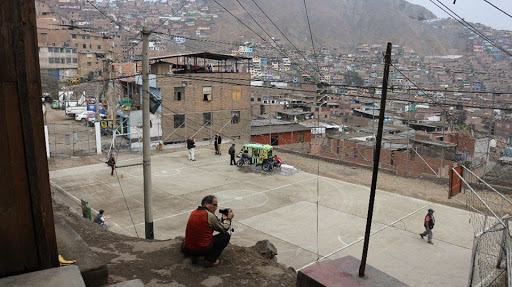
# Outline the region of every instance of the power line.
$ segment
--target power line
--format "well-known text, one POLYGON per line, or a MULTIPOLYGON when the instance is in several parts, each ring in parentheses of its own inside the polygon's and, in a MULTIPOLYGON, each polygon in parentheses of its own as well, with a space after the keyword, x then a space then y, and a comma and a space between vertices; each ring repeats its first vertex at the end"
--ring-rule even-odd
POLYGON ((311 64, 305 55, 292 43, 289 39, 279 28, 269 16, 263 10, 255 1, 256 0, 251 0, 265 16, 273 25, 283 36, 295 49, 309 64, 311 64))
MULTIPOLYGON (((195 80, 214 83, 227 84, 231 84, 237 86, 242 86, 254 88, 267 89, 279 90, 283 91, 302 92, 313 92, 308 90, 288 88, 273 87, 257 86, 253 86, 249 84, 245 84, 237 82, 230 82, 226 80, 231 80, 235 81, 239 79, 230 79, 209 77, 207 78, 201 77, 187 76, 180 74, 169 75, 167 74, 155 74, 164 77, 172 77, 195 80)), ((389 100, 399 101, 403 101, 407 102, 416 103, 432 104, 440 107, 444 106, 451 107, 456 106, 460 106, 468 108, 489 109, 499 109, 505 111, 512 111, 512 108, 505 108, 501 106, 486 106, 476 105, 460 104, 459 102, 443 103, 431 99, 432 102, 421 101, 417 100, 409 100, 401 98, 391 98, 390 96, 389 100)), ((356 96, 349 96, 344 94, 336 93, 328 94, 328 95, 347 96, 353 98, 357 97, 377 100, 381 97, 376 97, 360 95, 356 96)), ((352 87, 351 85, 346 87, 352 87)), ((420 90, 422 88, 417 88, 420 90)))
POLYGON ((484 1, 490 5, 506 15, 511 18, 512 18, 512 16, 508 13, 498 7, 487 0, 482 0, 484 1))
POLYGON ((313 52, 313 56, 315 60, 319 76, 321 76, 318 62, 318 58, 317 56, 313 38, 311 26, 309 18, 308 10, 307 9, 306 0, 303 1, 306 15, 310 36, 311 41, 312 45, 313 52))
POLYGON ((472 25, 464 20, 463 18, 458 15, 448 7, 444 4, 438 0, 435 1, 439 2, 444 8, 445 6, 446 10, 443 8, 437 4, 432 0, 428 0, 432 3, 465 27, 472 31, 498 49, 509 56, 512 56, 512 53, 508 52, 504 48, 497 44, 489 38, 487 37, 472 25), (451 12, 450 14, 447 10, 451 12))
MULTIPOLYGON (((269 38, 270 39, 278 46, 278 44, 271 35, 270 36, 267 32, 258 22, 251 14, 242 4, 239 0, 236 0, 239 4, 244 10, 258 26, 269 38)), ((317 71, 320 76, 320 71, 317 64, 317 71)), ((307 61, 307 60, 305 57, 304 59, 307 61)), ((310 64, 309 61, 308 64, 310 64)))
MULTIPOLYGON (((230 11, 222 5, 216 0, 213 1, 216 3, 232 16, 236 19, 243 25, 261 39, 268 44, 279 53, 282 55, 283 55, 288 58, 290 58, 287 54, 282 51, 278 49, 272 45, 260 35, 251 28, 240 19, 237 17, 230 11)), ((303 71, 305 73, 306 73, 310 74, 303 68, 299 66, 299 69, 303 71)))
MULTIPOLYGON (((139 40, 128 49, 121 52, 117 57, 113 58, 116 59, 123 54, 128 52, 133 49, 139 44, 142 42, 142 36, 139 40)), ((156 27, 154 29, 150 30, 150 33, 153 33, 167 22, 170 19, 167 19, 161 23, 156 27)), ((187 1, 185 1, 183 5, 176 10, 176 12, 171 16, 175 16, 187 3, 187 1)), ((139 32, 136 37, 138 37, 141 33, 139 32)), ((88 1, 90 0, 86 0, 88 1)))
POLYGON ((134 35, 134 33, 126 28, 121 23, 110 17, 102 11, 94 4, 89 0, 87 0, 85 1, 94 7, 94 8, 106 18, 121 28, 129 33, 134 35))

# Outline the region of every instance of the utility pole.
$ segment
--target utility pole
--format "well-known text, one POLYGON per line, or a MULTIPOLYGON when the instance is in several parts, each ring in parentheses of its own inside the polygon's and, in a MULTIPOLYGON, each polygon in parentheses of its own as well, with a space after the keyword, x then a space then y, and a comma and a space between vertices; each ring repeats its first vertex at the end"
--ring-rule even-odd
POLYGON ((144 25, 142 32, 143 39, 142 62, 143 85, 142 90, 143 88, 143 165, 144 187, 145 233, 145 239, 154 239, 152 203, 152 194, 151 171, 151 161, 150 138, 150 132, 149 89, 149 60, 148 56, 149 44, 149 37, 150 33, 144 25))
POLYGON ((369 203, 368 212, 365 235, 361 264, 359 270, 359 276, 364 278, 365 272, 366 264, 371 228, 376 189, 380 155, 384 120, 386 104, 387 90, 389 74, 389 70, 391 62, 391 56, 392 44, 388 41, 385 57, 385 63, 382 87, 382 94, 380 106, 379 119, 374 158, 374 162, 372 179, 369 203))

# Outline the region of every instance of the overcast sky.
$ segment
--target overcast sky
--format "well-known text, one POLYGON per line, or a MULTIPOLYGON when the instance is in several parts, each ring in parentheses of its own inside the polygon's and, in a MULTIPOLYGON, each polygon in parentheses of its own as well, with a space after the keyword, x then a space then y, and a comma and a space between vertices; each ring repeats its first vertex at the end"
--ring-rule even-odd
MULTIPOLYGON (((456 0, 456 4, 453 4, 453 0, 439 0, 449 8, 467 21, 477 23, 481 23, 492 27, 496 29, 511 30, 512 32, 512 18, 511 18, 482 0, 456 0)), ((445 12, 441 10, 429 0, 406 0, 406 1, 423 6, 435 14, 439 18, 445 18, 449 17, 445 12)), ((502 10, 512 15, 512 0, 487 0, 502 10)), ((441 6, 436 0, 431 0, 441 6)))

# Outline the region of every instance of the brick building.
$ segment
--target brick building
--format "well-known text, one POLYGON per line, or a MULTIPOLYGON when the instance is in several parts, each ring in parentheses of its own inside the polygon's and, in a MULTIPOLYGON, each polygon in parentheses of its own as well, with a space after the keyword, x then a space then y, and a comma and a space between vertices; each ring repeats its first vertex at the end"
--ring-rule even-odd
POLYGON ((194 134, 198 141, 211 139, 216 133, 220 133, 224 139, 239 139, 248 142, 250 134, 250 75, 245 62, 246 58, 208 53, 199 53, 195 54, 184 54, 151 58, 151 73, 156 76, 156 89, 162 98, 162 137, 165 142, 181 142, 194 134))
POLYGON ((270 144, 275 146, 280 145, 286 145, 300 143, 306 143, 310 142, 312 137, 311 128, 297 123, 281 121, 274 119, 269 120, 253 120, 251 124, 251 142, 265 144, 270 144))
POLYGON ((507 143, 512 143, 512 121, 509 119, 505 119, 501 120, 498 120, 494 122, 494 135, 499 136, 504 138, 507 143))
POLYGON ((104 38, 101 34, 90 32, 85 32, 80 30, 48 29, 38 27, 38 45, 40 48, 40 63, 42 71, 47 68, 52 70, 53 74, 58 75, 60 80, 66 79, 65 77, 69 76, 69 72, 61 73, 57 73, 56 69, 70 69, 70 66, 76 70, 75 76, 89 76, 99 75, 103 69, 104 65, 104 60, 111 54, 110 39, 104 38), (56 63, 51 63, 49 58, 64 58, 65 64, 60 61, 56 63), (67 58, 71 58, 72 63, 69 63, 67 58), (63 53, 67 54, 71 53, 75 55, 62 55, 63 53), (61 53, 59 56, 51 53, 61 53), (77 62, 73 62, 75 57, 77 62), (58 65, 50 65, 52 64, 60 64, 58 65))

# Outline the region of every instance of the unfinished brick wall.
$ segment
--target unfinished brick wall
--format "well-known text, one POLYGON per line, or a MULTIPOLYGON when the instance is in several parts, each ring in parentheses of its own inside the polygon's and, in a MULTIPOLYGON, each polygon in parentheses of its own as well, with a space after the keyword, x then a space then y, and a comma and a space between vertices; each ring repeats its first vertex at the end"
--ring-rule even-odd
MULTIPOLYGON (((454 162, 449 160, 424 156, 421 158, 413 151, 394 151, 383 148, 381 151, 379 163, 380 168, 386 169, 392 171, 399 176, 418 177, 425 174, 438 175, 446 177, 450 168, 454 162)), ((323 138, 312 140, 310 153, 319 156, 370 167, 373 167, 373 146, 359 142, 336 139, 330 139, 323 138)))
POLYGON ((209 139, 219 132, 225 141, 229 138, 248 141, 250 137, 250 74, 246 73, 199 73, 201 74, 168 75, 157 75, 157 86, 161 89, 162 103, 162 131, 165 142, 183 141, 195 133, 196 140, 209 139), (174 126, 174 115, 185 115, 185 125, 176 130, 174 126), (180 101, 174 99, 174 87, 184 87, 184 94, 180 101), (203 87, 211 87, 211 100, 204 100, 203 87), (205 125, 203 113, 212 113, 211 125, 205 125), (240 112, 239 123, 232 123, 232 111, 240 112))

